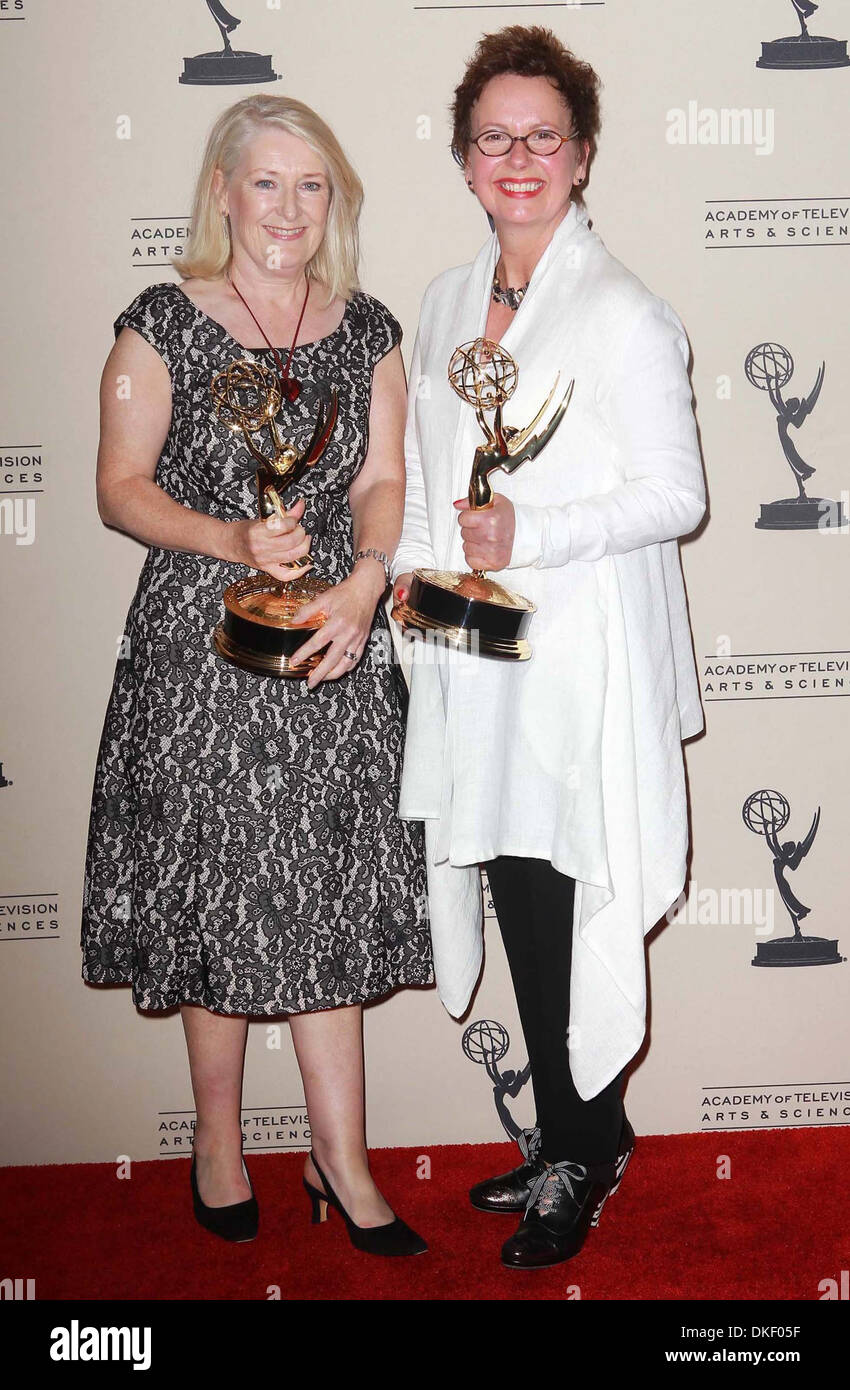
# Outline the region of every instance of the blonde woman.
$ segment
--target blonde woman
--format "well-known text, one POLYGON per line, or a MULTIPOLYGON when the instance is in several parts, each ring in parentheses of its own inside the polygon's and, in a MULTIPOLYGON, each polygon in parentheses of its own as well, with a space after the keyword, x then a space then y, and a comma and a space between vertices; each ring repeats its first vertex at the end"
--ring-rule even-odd
POLYGON ((357 285, 359 181, 332 132, 310 108, 284 97, 252 96, 225 110, 211 131, 196 190, 191 238, 178 266, 183 281, 146 287, 115 323, 116 340, 103 372, 97 486, 100 517, 149 546, 126 626, 126 655, 118 662, 97 762, 89 835, 82 935, 84 980, 93 984, 131 984, 135 1005, 146 1010, 181 1009, 197 1113, 191 1180, 194 1210, 202 1226, 228 1240, 251 1240, 258 1230, 257 1205, 242 1157, 241 1090, 248 1018, 288 1014, 304 1085, 314 1147, 303 1172, 315 1222, 337 1207, 357 1248, 385 1256, 419 1253, 426 1243, 395 1214, 371 1178, 366 1147, 361 1005, 401 986, 430 984, 433 972, 425 911, 422 827, 396 818, 405 700, 402 676, 391 661, 382 598, 403 519, 405 382, 396 319, 357 285), (308 551, 316 571, 334 587, 301 611, 304 619, 321 607, 328 620, 300 651, 323 654, 306 681, 251 674, 217 657, 211 641, 226 586, 257 568, 280 580, 308 551), (258 520, 254 459, 217 419, 210 394, 211 377, 240 357, 262 362, 282 381, 281 431, 299 447, 310 439, 320 391, 336 386, 340 413, 324 455, 286 502, 287 517, 258 520))

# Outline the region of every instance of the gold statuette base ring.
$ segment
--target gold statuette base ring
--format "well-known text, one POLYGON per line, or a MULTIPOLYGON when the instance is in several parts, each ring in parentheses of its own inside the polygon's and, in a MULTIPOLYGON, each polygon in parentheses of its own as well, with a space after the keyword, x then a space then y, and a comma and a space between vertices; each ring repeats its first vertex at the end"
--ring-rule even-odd
POLYGON ((499 659, 514 661, 526 661, 531 655, 530 642, 524 638, 499 638, 488 637, 478 629, 446 626, 410 609, 406 603, 398 602, 393 607, 390 614, 404 629, 425 634, 430 631, 439 632, 441 640, 457 651, 472 652, 499 659))

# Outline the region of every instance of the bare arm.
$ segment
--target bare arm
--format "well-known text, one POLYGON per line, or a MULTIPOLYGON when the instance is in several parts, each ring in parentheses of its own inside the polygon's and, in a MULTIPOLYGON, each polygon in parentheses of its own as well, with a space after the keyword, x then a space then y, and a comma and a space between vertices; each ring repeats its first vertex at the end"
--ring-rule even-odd
POLYGON ((104 523, 129 533, 147 545, 211 556, 216 559, 255 566, 280 578, 281 566, 308 552, 309 539, 297 523, 304 506, 300 501, 286 520, 225 522, 181 505, 154 481, 157 463, 169 430, 172 413, 171 387, 168 369, 157 352, 135 329, 123 328, 107 359, 100 385, 100 439, 97 463, 97 508, 104 523))
MULTIPOLYGON (((406 383, 400 347, 396 346, 375 366, 369 425, 369 446, 363 466, 348 491, 353 523, 354 551, 371 548, 384 552, 392 562, 401 534, 404 503, 405 479, 403 442, 406 412, 406 383)), ((381 565, 373 559, 357 561, 355 573, 371 571, 377 599, 386 587, 381 565)))

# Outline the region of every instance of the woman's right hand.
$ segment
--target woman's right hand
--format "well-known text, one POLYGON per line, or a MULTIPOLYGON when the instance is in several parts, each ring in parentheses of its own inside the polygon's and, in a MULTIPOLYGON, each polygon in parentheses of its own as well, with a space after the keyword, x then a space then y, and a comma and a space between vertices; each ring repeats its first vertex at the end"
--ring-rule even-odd
MULTIPOLYGON (((287 567, 309 554, 311 538, 300 524, 306 505, 303 498, 299 498, 287 511, 284 518, 274 515, 265 519, 243 520, 229 523, 230 560, 264 572, 276 579, 286 580, 293 578, 293 571, 287 567)), ((311 561, 302 568, 309 571, 311 561)))

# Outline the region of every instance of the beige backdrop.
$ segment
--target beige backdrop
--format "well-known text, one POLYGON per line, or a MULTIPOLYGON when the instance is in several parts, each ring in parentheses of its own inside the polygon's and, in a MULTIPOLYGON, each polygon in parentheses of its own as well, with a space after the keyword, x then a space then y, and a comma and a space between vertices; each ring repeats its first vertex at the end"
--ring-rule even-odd
MULTIPOLYGON (((693 344, 693 382, 711 502, 709 524, 683 550, 708 731, 686 749, 693 814, 692 895, 681 916, 651 938, 651 1034, 628 1086, 628 1109, 639 1134, 759 1125, 850 1123, 849 964, 757 970, 750 963, 772 907, 775 935, 789 930, 766 845, 742 823, 741 804, 757 788, 779 789, 791 805, 784 837, 802 840, 818 805, 822 818, 812 849, 788 881, 811 910, 804 929, 848 947, 847 864, 848 529, 791 534, 754 528, 760 504, 793 492, 768 396, 750 386, 743 369, 748 350, 767 339, 785 345, 797 367, 786 394, 807 395, 824 360, 822 395, 795 442, 817 471, 807 490, 849 504, 847 286, 850 192, 845 133, 850 70, 774 72, 755 68, 762 42, 797 30, 791 0, 608 0, 603 5, 415 6, 407 0, 235 0, 239 46, 270 54, 282 80, 265 88, 310 102, 336 129, 365 182, 363 283, 401 318, 409 358, 423 288, 439 270, 472 258, 488 231, 448 154, 447 105, 478 34, 511 21, 549 23, 604 79, 602 144, 586 197, 594 225, 610 249, 680 313, 693 344), (774 675, 717 675, 715 666, 748 666, 773 663, 774 675), (675 111, 681 111, 684 143, 675 143, 675 111)), ((94 494, 98 380, 116 316, 145 284, 174 277, 164 262, 184 237, 191 190, 206 132, 219 110, 251 89, 179 85, 183 57, 216 47, 217 33, 202 0, 117 5, 111 0, 0 0, 6 208, 1 227, 6 317, 0 513, 3 572, 0 928, 6 1063, 3 1162, 92 1161, 186 1152, 192 1102, 179 1018, 137 1015, 127 990, 93 990, 80 983, 79 924, 82 872, 94 761, 123 622, 144 555, 139 545, 99 524, 94 494)), ((501 1136, 490 1082, 460 1046, 465 1025, 484 1018, 503 1024, 512 1039, 501 1067, 519 1068, 526 1059, 497 931, 489 922, 485 978, 463 1025, 450 1020, 433 992, 407 992, 367 1011, 370 1143, 377 1145, 478 1141, 501 1136)), ((309 1131, 288 1031, 251 1025, 244 1096, 248 1148, 301 1147, 309 1131)), ((850 38, 847 0, 822 0, 811 32, 850 38)), ((509 1105, 520 1123, 530 1122, 530 1087, 509 1105)))

